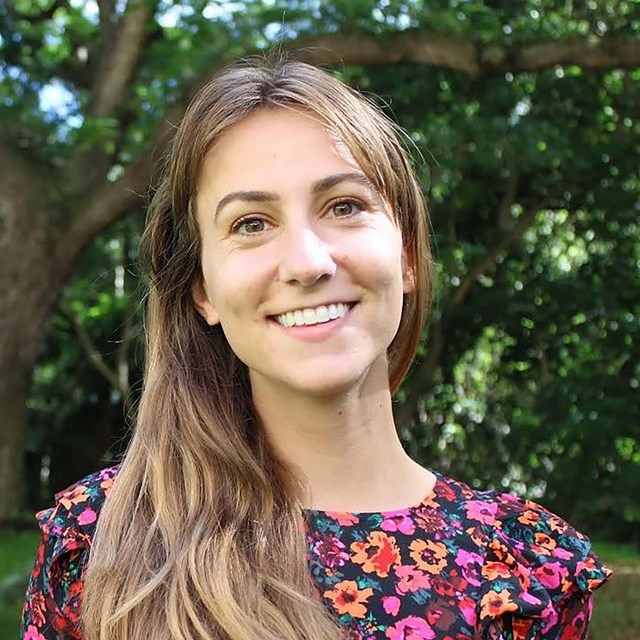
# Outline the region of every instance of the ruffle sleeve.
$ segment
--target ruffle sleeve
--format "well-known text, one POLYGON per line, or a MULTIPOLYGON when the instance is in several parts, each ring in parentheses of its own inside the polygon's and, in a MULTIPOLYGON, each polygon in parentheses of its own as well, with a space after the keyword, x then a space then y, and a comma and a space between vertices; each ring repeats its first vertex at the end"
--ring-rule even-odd
POLYGON ((485 579, 478 605, 478 636, 484 640, 583 640, 586 636, 592 610, 591 594, 607 580, 611 573, 592 552, 588 538, 574 529, 566 522, 534 502, 521 500, 506 494, 499 497, 493 534, 488 543, 485 563, 482 570, 485 579))
POLYGON ((80 611, 84 570, 89 554, 99 512, 116 472, 114 468, 103 470, 88 477, 56 495, 54 507, 39 512, 36 516, 42 535, 33 570, 28 585, 23 612, 20 638, 24 640, 81 640, 80 611))

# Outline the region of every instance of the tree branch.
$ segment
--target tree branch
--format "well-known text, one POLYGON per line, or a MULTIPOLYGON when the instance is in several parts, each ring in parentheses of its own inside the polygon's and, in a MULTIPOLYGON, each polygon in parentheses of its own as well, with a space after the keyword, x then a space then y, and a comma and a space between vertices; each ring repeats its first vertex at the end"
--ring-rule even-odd
POLYGON ((175 123, 179 121, 187 104, 180 103, 171 107, 151 138, 146 150, 137 161, 127 166, 122 176, 114 182, 104 182, 90 188, 88 199, 75 210, 71 224, 65 227, 56 246, 56 255, 54 259, 59 260, 59 264, 68 264, 68 271, 72 268, 73 262, 69 263, 69 258, 73 260, 92 240, 95 236, 110 225, 133 211, 138 210, 145 204, 152 176, 152 170, 158 158, 156 152, 163 152, 168 140, 175 130, 175 123))
POLYGON ((24 214, 37 204, 42 205, 46 198, 46 181, 42 176, 42 169, 27 156, 23 149, 4 136, 0 136, 0 247, 3 237, 14 240, 18 238, 25 239, 22 234, 18 235, 17 228, 26 229, 32 226, 24 214))
POLYGON ((517 223, 497 242, 491 247, 483 257, 463 277, 459 286, 455 288, 443 305, 445 309, 450 309, 459 305, 464 301, 479 277, 492 267, 495 263, 498 256, 502 253, 512 244, 520 240, 526 230, 531 224, 538 212, 538 207, 532 207, 518 219, 517 223))
POLYGON ((315 62, 375 65, 408 62, 420 63, 460 70, 475 75, 479 72, 477 48, 472 39, 455 36, 448 36, 407 30, 403 32, 388 34, 383 36, 340 32, 309 37, 295 44, 300 49, 295 58, 315 62))
POLYGON ((97 0, 101 37, 104 39, 110 39, 114 31, 114 27, 116 22, 115 0, 97 0))
MULTIPOLYGON (((124 322, 122 323, 118 349, 116 358, 118 375, 121 387, 129 389, 129 356, 130 346, 133 340, 134 314, 134 303, 127 305, 124 322)), ((134 296, 129 296, 130 303, 134 298, 134 296)))
POLYGON ((135 69, 144 39, 145 28, 154 11, 154 3, 147 0, 130 0, 123 16, 116 28, 117 35, 112 43, 105 42, 101 61, 98 66, 99 70, 94 79, 91 99, 87 112, 88 117, 111 117, 122 101, 126 88, 135 69))
POLYGON ((101 353, 99 352, 85 328, 75 315, 74 313, 64 308, 61 304, 58 310, 61 316, 67 320, 76 335, 88 358, 93 367, 99 372, 120 395, 125 404, 129 393, 129 389, 123 387, 117 372, 112 370, 105 361, 101 353))
POLYGON ((622 68, 631 69, 640 65, 640 42, 637 38, 607 37, 599 37, 595 35, 567 38, 523 45, 514 51, 515 55, 512 69, 505 69, 503 65, 509 66, 509 57, 501 59, 502 67, 499 72, 510 70, 515 73, 523 71, 534 71, 553 67, 557 65, 575 65, 585 68, 601 70, 615 68, 622 68))
POLYGON ((150 180, 152 162, 148 154, 133 164, 128 166, 121 178, 114 182, 105 182, 94 190, 88 203, 78 211, 73 221, 62 234, 56 247, 56 258, 60 264, 64 264, 68 261, 66 256, 77 256, 92 240, 99 233, 116 221, 133 211, 140 208, 144 203, 150 180))
POLYGON ((123 398, 123 402, 126 416, 129 417, 132 406, 132 401, 129 362, 129 356, 130 348, 134 341, 134 329, 136 313, 136 308, 138 304, 137 296, 129 294, 129 287, 132 276, 127 260, 129 253, 129 246, 130 238, 128 234, 123 234, 122 243, 123 293, 126 297, 127 304, 125 310, 125 316, 121 328, 119 342, 116 359, 116 365, 121 387, 127 389, 127 395, 123 398))
POLYGON ((454 35, 430 34, 415 29, 381 36, 373 35, 336 33, 320 35, 300 41, 295 45, 304 48, 297 57, 325 63, 340 63, 377 65, 403 62, 424 64, 462 71, 474 76, 488 76, 539 70, 560 65, 576 65, 590 69, 633 68, 640 66, 640 40, 613 36, 599 37, 595 35, 528 42, 481 44, 466 36, 454 35))

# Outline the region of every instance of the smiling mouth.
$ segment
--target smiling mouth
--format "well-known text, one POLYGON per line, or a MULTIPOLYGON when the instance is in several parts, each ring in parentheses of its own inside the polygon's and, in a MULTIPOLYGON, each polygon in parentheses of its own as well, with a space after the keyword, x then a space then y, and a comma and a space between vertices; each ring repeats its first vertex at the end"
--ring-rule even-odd
POLYGON ((300 309, 284 313, 276 316, 272 316, 272 319, 282 326, 286 327, 305 326, 311 326, 325 323, 342 318, 348 313, 355 303, 334 303, 336 304, 322 305, 317 307, 300 309))

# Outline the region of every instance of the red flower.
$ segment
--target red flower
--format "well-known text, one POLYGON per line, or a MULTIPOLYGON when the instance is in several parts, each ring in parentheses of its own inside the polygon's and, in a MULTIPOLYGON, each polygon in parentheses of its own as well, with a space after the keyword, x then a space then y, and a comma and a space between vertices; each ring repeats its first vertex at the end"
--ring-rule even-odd
POLYGON ((381 531, 374 531, 368 535, 366 542, 355 542, 351 544, 351 550, 355 553, 352 557, 353 562, 361 564, 364 571, 368 573, 376 573, 379 577, 384 577, 388 576, 391 568, 400 561, 400 553, 396 543, 396 539, 381 531))

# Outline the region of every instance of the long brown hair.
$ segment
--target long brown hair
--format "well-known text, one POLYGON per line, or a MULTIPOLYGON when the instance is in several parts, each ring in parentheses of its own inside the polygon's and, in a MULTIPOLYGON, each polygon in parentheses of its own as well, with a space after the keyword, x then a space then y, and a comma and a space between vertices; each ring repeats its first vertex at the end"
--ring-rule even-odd
POLYGON ((275 64, 260 60, 234 65, 213 78, 193 100, 174 138, 166 170, 152 201, 140 252, 150 280, 145 385, 133 438, 100 518, 85 578, 83 622, 88 640, 277 640, 325 640, 338 638, 338 628, 315 595, 307 565, 302 508, 293 474, 276 456, 261 431, 253 411, 247 369, 233 353, 219 326, 209 327, 195 309, 191 293, 201 275, 199 233, 191 206, 204 158, 225 130, 259 108, 303 107, 346 143, 358 165, 388 202, 402 231, 405 257, 414 274, 415 292, 406 296, 400 327, 389 349, 390 388, 395 392, 409 369, 431 299, 432 278, 427 214, 418 182, 397 128, 375 105, 324 71, 300 62, 280 61, 275 64))

